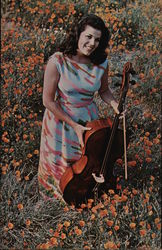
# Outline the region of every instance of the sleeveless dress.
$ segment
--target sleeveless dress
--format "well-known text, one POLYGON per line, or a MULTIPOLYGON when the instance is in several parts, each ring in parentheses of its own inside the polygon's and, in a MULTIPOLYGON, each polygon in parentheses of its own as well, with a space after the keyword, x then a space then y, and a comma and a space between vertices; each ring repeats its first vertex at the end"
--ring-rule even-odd
MULTIPOLYGON (((41 137, 40 150, 40 155, 38 173, 39 190, 44 199, 50 199, 57 198, 64 201, 62 195, 59 185, 61 177, 67 168, 81 157, 81 147, 76 134, 72 127, 67 123, 57 119, 52 112, 46 109, 43 117, 41 137)), ((60 52, 56 52, 49 58, 56 66, 60 76, 56 93, 55 99, 59 104, 63 110, 65 112, 76 122, 82 125, 85 125, 87 121, 91 121, 98 118, 98 109, 93 99, 95 91, 98 91, 101 85, 101 78, 108 64, 107 58, 101 65, 94 65, 93 63, 85 64, 75 62, 66 57, 60 52)))

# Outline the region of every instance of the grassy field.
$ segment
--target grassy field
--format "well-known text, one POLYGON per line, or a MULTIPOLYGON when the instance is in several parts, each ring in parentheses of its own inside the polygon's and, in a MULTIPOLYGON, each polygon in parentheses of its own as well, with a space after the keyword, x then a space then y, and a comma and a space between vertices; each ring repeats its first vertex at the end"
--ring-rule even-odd
MULTIPOLYGON (((0 166, 1 180, 0 203, 1 212, 0 217, 0 249, 89 249, 161 249, 161 222, 160 157, 160 82, 161 78, 160 43, 160 14, 161 6, 160 1, 147 0, 121 1, 107 0, 95 1, 65 1, 45 0, 35 1, 7 1, 2 1, 1 58, 1 136, 2 140, 0 154, 1 161, 0 166), (109 190, 98 200, 94 204, 91 199, 79 209, 62 204, 58 201, 50 202, 45 202, 39 197, 37 177, 41 127, 44 108, 42 104, 43 74, 46 62, 49 55, 54 51, 55 45, 62 37, 65 31, 69 28, 73 18, 89 12, 96 13, 104 19, 112 34, 108 50, 108 55, 110 71, 109 76, 110 85, 117 99, 119 99, 122 68, 127 61, 132 62, 136 75, 132 77, 126 101, 127 112, 126 116, 127 124, 131 132, 131 136, 127 154, 128 160, 128 181, 124 177, 124 163, 122 158, 115 163, 114 172, 118 180, 118 191, 116 195, 113 190, 109 190)), ((109 116, 113 119, 114 114, 111 108, 103 103, 96 94, 96 101, 102 118, 109 116)))

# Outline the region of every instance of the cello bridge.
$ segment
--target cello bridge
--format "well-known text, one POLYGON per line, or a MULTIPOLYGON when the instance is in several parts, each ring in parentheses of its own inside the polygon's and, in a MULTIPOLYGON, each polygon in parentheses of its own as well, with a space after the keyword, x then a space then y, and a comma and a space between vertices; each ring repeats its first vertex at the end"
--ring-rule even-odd
POLYGON ((94 179, 97 183, 103 183, 105 180, 103 176, 103 174, 100 174, 99 178, 98 175, 97 177, 95 173, 92 173, 92 175, 94 179))

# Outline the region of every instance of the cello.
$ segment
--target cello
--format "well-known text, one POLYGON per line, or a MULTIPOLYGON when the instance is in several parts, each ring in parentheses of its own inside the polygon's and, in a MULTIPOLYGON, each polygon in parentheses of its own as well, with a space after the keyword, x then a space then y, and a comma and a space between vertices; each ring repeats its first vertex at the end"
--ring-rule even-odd
MULTIPOLYGON (((119 103, 118 108, 120 114, 116 114, 113 123, 111 122, 110 118, 103 118, 86 123, 86 127, 91 127, 91 130, 87 130, 84 134, 84 146, 81 158, 65 171, 61 178, 60 183, 60 188, 63 194, 64 201, 70 205, 74 205, 78 207, 89 199, 98 196, 99 198, 102 194, 110 189, 116 189, 116 179, 113 173, 113 168, 114 164, 118 158, 121 158, 124 152, 123 134, 123 130, 118 128, 120 116, 123 111, 123 107, 128 89, 129 85, 130 78, 130 74, 133 74, 132 64, 128 62, 124 65, 122 77, 121 91, 119 103)), ((128 145, 128 137, 127 139, 127 147, 128 145)))

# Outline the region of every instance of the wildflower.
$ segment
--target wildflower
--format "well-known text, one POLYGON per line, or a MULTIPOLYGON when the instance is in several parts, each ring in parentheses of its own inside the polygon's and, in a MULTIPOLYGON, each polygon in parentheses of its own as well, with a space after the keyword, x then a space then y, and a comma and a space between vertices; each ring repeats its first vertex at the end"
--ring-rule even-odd
POLYGON ((49 231, 52 235, 53 233, 53 229, 51 228, 50 227, 49 231))
POLYGON ((134 229, 136 227, 136 223, 131 222, 129 225, 131 229, 134 229))
POLYGON ((59 237, 59 234, 56 230, 53 235, 55 237, 59 237))
POLYGON ((127 196, 122 194, 121 199, 123 201, 127 201, 128 197, 127 196))
POLYGON ((20 203, 20 204, 17 205, 17 207, 20 211, 21 210, 25 207, 22 206, 24 205, 20 203))
POLYGON ((69 210, 69 209, 66 205, 64 208, 64 212, 68 212, 69 210))
POLYGON ((157 138, 154 138, 153 141, 154 144, 159 144, 160 142, 161 141, 157 138))
POLYGON ((142 237, 146 235, 146 230, 145 229, 141 229, 139 232, 142 237))
POLYGON ((140 221, 139 225, 143 227, 145 224, 145 222, 144 221, 140 221))
POLYGON ((61 234, 61 239, 65 239, 66 238, 66 234, 64 233, 61 234))
POLYGON ((153 160, 149 157, 148 157, 145 159, 147 163, 151 162, 153 160))
POLYGON ((110 189, 107 191, 111 194, 115 194, 114 190, 110 189))
POLYGON ((88 203, 93 203, 95 201, 92 199, 88 199, 88 203))
POLYGON ((75 227, 75 231, 76 235, 81 235, 82 234, 82 230, 81 230, 77 227, 75 227))
POLYGON ((148 213, 150 217, 153 213, 153 212, 152 210, 148 212, 148 213))
POLYGON ((151 234, 152 239, 156 238, 156 234, 154 233, 151 234))
POLYGON ((149 198, 147 198, 143 200, 143 204, 147 203, 149 200, 149 198))
POLYGON ((52 13, 51 17, 53 20, 56 16, 54 13, 52 13))
POLYGON ((154 144, 150 141, 148 140, 146 140, 144 141, 145 145, 146 145, 150 147, 154 144))
POLYGON ((59 223, 57 226, 59 232, 60 232, 63 226, 63 224, 59 223))
POLYGON ((104 244, 104 248, 107 249, 116 249, 115 246, 115 244, 111 241, 106 241, 108 242, 104 244))
POLYGON ((103 217, 107 215, 108 213, 107 209, 103 209, 105 210, 101 210, 100 213, 100 217, 103 217))
POLYGON ((112 205, 110 205, 110 208, 111 212, 115 212, 116 210, 116 208, 112 205))
POLYGON ((114 223, 112 220, 107 220, 106 223, 110 228, 114 223))
POLYGON ((39 154, 39 150, 34 150, 34 154, 37 155, 39 154))
POLYGON ((145 73, 140 73, 139 76, 142 80, 143 79, 145 75, 143 74, 145 73))
POLYGON ((80 220, 79 224, 81 227, 85 226, 85 222, 82 220, 80 220))
POLYGON ((108 235, 110 236, 114 233, 111 231, 112 230, 108 231, 108 235))
POLYGON ((26 140, 28 136, 29 135, 24 134, 23 137, 24 140, 26 140))
POLYGON ((51 237, 50 240, 51 244, 54 246, 54 245, 58 245, 57 239, 55 237, 51 237))
POLYGON ((161 219, 157 218, 154 220, 155 224, 157 224, 161 221, 159 220, 161 219))
POLYGON ((116 187, 117 190, 121 190, 122 186, 119 184, 117 184, 116 187))
POLYGON ((76 211, 80 213, 84 210, 81 208, 77 208, 76 211))
POLYGON ((16 173, 16 177, 20 177, 21 174, 19 170, 18 170, 14 173, 16 173))
POLYGON ((11 205, 11 200, 8 200, 8 205, 11 205))
POLYGON ((155 179, 155 177, 151 175, 150 178, 151 181, 154 181, 155 179))
POLYGON ((91 220, 94 220, 95 218, 95 214, 92 214, 91 216, 91 220))
POLYGON ((83 209, 86 208, 86 204, 82 203, 84 204, 81 204, 81 208, 83 209))
POLYGON ((137 164, 135 160, 133 161, 128 161, 128 166, 135 167, 136 165, 137 164))
POLYGON ((117 216, 117 212, 113 211, 112 214, 113 217, 116 217, 117 216))
POLYGON ((105 207, 104 206, 102 203, 102 202, 99 203, 93 208, 98 209, 105 207))
MULTIPOLYGON (((22 242, 24 243, 24 247, 27 247, 28 243, 26 241, 22 242)), ((47 247, 43 249, 49 249, 47 247)))
POLYGON ((137 190, 133 188, 132 191, 132 192, 135 196, 138 192, 137 190))
POLYGON ((27 219, 25 223, 26 223, 26 226, 30 226, 31 222, 30 219, 27 219))
POLYGON ((114 228, 116 232, 117 231, 118 231, 120 227, 117 225, 116 224, 114 228))
POLYGON ((119 158, 119 160, 118 158, 116 162, 118 165, 122 165, 123 164, 123 160, 119 158))
POLYGON ((92 203, 89 203, 88 201, 87 208, 91 208, 92 207, 92 203))
POLYGON ((8 224, 8 228, 11 229, 13 229, 14 226, 13 223, 9 222, 8 224))
POLYGON ((116 194, 115 193, 114 198, 116 201, 120 201, 120 196, 116 194))
POLYGON ((146 132, 145 135, 146 136, 148 137, 150 134, 150 132, 146 132))
POLYGON ((69 221, 65 221, 64 224, 65 227, 69 227, 70 226, 70 222, 69 221))
POLYGON ((147 155, 151 155, 151 150, 150 149, 146 149, 145 151, 147 155))
POLYGON ((27 156, 27 158, 31 158, 32 156, 33 155, 29 153, 27 156))
POLYGON ((126 214, 128 214, 129 210, 128 206, 123 206, 124 209, 126 214))
POLYGON ((105 192, 102 196, 102 197, 105 201, 108 197, 108 196, 105 192))
POLYGON ((73 204, 69 207, 73 210, 75 210, 75 205, 73 204))
POLYGON ((94 213, 97 213, 97 209, 94 207, 90 210, 94 213))
POLYGON ((25 176, 24 178, 27 182, 29 180, 29 176, 25 176))
POLYGON ((159 223, 156 225, 158 230, 162 229, 161 228, 161 224, 159 223))
POLYGON ((90 247, 87 245, 85 245, 84 248, 86 250, 90 250, 90 247))

